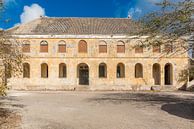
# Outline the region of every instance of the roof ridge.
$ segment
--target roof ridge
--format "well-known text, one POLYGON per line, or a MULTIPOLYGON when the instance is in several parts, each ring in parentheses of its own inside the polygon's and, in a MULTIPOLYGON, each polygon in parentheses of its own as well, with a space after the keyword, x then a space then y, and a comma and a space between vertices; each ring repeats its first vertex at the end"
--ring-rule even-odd
POLYGON ((45 16, 47 17, 40 17, 42 18, 55 19, 71 19, 69 18, 74 19, 124 19, 133 20, 129 18, 121 18, 107 17, 51 17, 45 16))

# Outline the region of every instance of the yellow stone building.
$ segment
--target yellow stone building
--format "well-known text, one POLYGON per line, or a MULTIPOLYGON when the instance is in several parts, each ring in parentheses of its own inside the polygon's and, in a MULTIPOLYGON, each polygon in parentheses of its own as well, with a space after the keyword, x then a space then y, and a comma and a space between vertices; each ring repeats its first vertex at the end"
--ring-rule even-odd
POLYGON ((43 17, 33 21, 7 30, 15 38, 22 43, 22 49, 27 58, 23 65, 23 74, 22 76, 9 79, 9 85, 12 89, 37 90, 100 90, 150 90, 153 85, 162 88, 170 87, 175 89, 181 86, 178 81, 180 71, 189 66, 188 54, 181 51, 174 53, 175 47, 170 44, 154 46, 151 48, 144 48, 140 46, 145 38, 132 35, 138 28, 134 22, 130 19, 114 18, 55 18, 43 17), (169 54, 164 54, 167 50, 169 54))

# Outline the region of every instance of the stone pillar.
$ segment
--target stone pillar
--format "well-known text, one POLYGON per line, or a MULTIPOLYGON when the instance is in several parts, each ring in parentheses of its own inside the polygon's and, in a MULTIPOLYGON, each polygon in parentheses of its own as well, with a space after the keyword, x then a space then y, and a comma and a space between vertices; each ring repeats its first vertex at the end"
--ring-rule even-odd
POLYGON ((161 64, 161 86, 163 87, 165 85, 164 78, 165 78, 164 75, 164 64, 161 64))

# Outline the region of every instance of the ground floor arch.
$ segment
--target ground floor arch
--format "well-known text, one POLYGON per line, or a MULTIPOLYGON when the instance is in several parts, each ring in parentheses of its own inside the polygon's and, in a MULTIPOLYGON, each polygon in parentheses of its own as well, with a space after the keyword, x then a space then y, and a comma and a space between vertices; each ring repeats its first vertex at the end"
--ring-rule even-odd
POLYGON ((48 65, 46 63, 42 63, 41 66, 41 77, 44 78, 48 78, 48 65))
POLYGON ((164 72, 164 79, 165 85, 173 85, 173 68, 172 64, 169 63, 165 65, 164 70, 165 74, 164 72))
POLYGON ((77 68, 77 73, 79 81, 79 85, 89 85, 89 66, 87 64, 83 63, 82 63, 78 65, 77 68))
POLYGON ((161 71, 160 64, 156 63, 153 65, 153 67, 152 71, 153 69, 152 73, 154 81, 154 85, 160 85, 161 83, 161 71))

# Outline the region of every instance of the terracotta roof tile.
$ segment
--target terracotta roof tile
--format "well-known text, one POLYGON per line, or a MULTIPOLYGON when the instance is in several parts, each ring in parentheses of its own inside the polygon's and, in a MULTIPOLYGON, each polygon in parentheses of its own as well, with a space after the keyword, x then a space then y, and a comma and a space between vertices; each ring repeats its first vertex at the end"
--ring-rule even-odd
POLYGON ((6 30, 12 34, 25 35, 25 34, 32 35, 56 35, 66 34, 73 35, 87 35, 91 34, 104 35, 129 35, 136 31, 137 29, 137 24, 133 21, 131 19, 125 18, 55 18, 44 17, 37 19, 28 23, 6 30))

